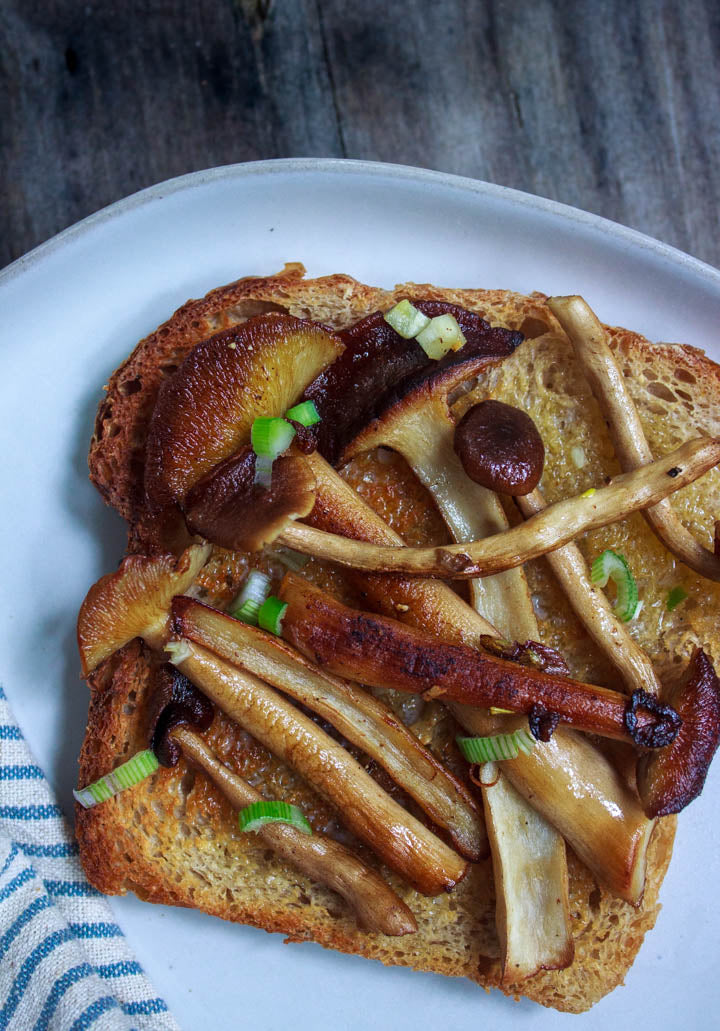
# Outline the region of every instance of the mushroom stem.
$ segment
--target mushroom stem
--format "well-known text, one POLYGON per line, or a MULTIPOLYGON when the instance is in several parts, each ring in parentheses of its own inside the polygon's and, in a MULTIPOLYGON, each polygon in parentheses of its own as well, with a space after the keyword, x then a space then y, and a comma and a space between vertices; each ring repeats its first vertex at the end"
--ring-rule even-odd
POLYGON ((493 778, 482 777, 482 794, 491 846, 496 895, 496 919, 503 960, 503 983, 513 983, 532 976, 542 969, 561 969, 570 965, 574 956, 574 947, 568 920, 568 877, 564 840, 554 827, 523 798, 499 770, 504 764, 485 764, 495 768, 493 778))
POLYGON ((476 861, 487 856, 488 844, 482 816, 468 790, 418 740, 386 705, 355 684, 333 677, 314 666, 282 640, 189 598, 180 597, 173 604, 173 631, 279 689, 333 725, 341 734, 384 768, 398 785, 408 792, 435 823, 447 830, 456 848, 469 859, 476 861))
POLYGON ((581 533, 615 522, 634 512, 655 504, 663 498, 697 479, 720 461, 720 438, 698 438, 683 445, 668 455, 644 467, 619 476, 607 486, 597 489, 592 496, 578 496, 555 503, 523 524, 481 541, 424 548, 386 547, 350 540, 302 524, 293 524, 282 532, 277 541, 296 550, 350 567, 378 572, 396 572, 450 578, 467 578, 490 575, 519 565, 568 543, 581 533))
POLYGON ((547 674, 461 645, 452 645, 392 619, 351 609, 294 574, 285 575, 278 594, 289 606, 283 618, 283 636, 303 653, 333 673, 376 687, 419 693, 476 706, 496 706, 532 716, 550 714, 582 730, 623 741, 635 740, 646 747, 659 747, 671 742, 677 731, 677 717, 673 711, 637 714, 637 726, 632 737, 625 720, 629 700, 618 692, 573 680, 564 676, 547 674))
MULTIPOLYGON (((546 558, 573 609, 596 644, 620 673, 629 691, 642 690, 655 695, 660 694, 660 685, 649 658, 631 636, 625 626, 615 615, 605 593, 590 581, 586 564, 578 545, 571 543, 547 554, 546 558)), ((536 489, 529 494, 515 499, 523 515, 529 518, 545 510, 546 504, 540 489, 536 489)))
MULTIPOLYGON (((580 735, 559 726, 549 742, 537 742, 530 756, 519 755, 516 759, 502 764, 506 777, 523 797, 530 798, 534 807, 557 828, 581 860, 615 894, 636 906, 642 901, 645 882, 647 851, 655 822, 646 818, 636 794, 629 789, 612 765, 580 735)), ((499 727, 506 733, 526 725, 521 718, 502 717, 502 721, 463 706, 459 714, 466 729, 477 735, 496 734, 499 727)))
MULTIPOLYGON (((548 305, 567 334, 608 424, 614 448, 622 469, 626 472, 653 462, 653 456, 642 426, 638 412, 620 369, 607 342, 603 327, 584 299, 578 296, 549 298, 548 305)), ((644 517, 656 535, 669 550, 697 573, 711 580, 720 581, 720 556, 699 543, 683 525, 667 499, 662 499, 644 511, 644 517)))
POLYGON ((178 664, 181 671, 228 715, 271 751, 298 771, 339 813, 346 826, 378 853, 384 862, 424 894, 433 895, 452 889, 467 873, 467 863, 388 795, 353 757, 310 719, 273 689, 251 674, 240 671, 192 642, 187 642, 187 656, 178 664))
MULTIPOLYGON (((394 936, 417 932, 417 924, 410 910, 380 876, 342 845, 320 834, 307 835, 288 824, 272 823, 258 830, 258 837, 281 858, 308 876, 340 894, 355 912, 360 924, 368 931, 394 936)), ((172 736, 180 745, 185 756, 206 773, 237 810, 261 800, 263 796, 219 760, 208 747, 200 736, 181 725, 172 731, 172 736)))

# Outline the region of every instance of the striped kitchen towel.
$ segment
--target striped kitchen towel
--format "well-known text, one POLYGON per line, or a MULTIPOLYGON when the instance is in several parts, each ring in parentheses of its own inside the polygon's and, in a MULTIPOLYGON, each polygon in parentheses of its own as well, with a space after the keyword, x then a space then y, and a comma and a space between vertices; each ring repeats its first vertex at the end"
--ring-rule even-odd
POLYGON ((178 1025, 134 958, 106 900, 87 881, 79 861, 77 844, 40 768, 35 764, 0 686, 0 1031, 179 1031, 178 1025))

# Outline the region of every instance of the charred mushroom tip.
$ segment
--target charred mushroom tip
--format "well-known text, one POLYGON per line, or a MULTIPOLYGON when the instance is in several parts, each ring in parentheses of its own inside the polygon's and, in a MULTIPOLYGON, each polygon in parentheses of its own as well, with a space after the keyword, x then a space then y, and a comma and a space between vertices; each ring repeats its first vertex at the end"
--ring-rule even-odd
POLYGON ((181 755, 181 748, 171 733, 176 726, 188 724, 201 732, 208 729, 214 717, 214 708, 211 702, 181 673, 170 664, 164 664, 155 674, 155 684, 149 707, 149 722, 151 747, 162 766, 171 767, 176 765, 181 755))
POLYGON ((638 786, 645 811, 651 819, 679 812, 701 793, 709 767, 720 742, 720 683, 710 659, 702 649, 698 649, 691 658, 684 679, 668 692, 668 698, 678 713, 682 723, 669 746, 640 757, 638 764, 638 786))

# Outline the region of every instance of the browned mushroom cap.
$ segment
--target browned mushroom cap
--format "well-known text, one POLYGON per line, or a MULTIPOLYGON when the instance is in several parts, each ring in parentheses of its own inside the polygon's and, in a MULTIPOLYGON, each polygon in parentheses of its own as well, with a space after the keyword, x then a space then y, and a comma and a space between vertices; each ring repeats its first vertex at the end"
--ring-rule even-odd
POLYGON ((78 618, 77 632, 83 675, 87 676, 106 658, 135 637, 143 637, 152 647, 160 647, 164 640, 170 603, 174 595, 185 593, 210 555, 210 545, 193 545, 178 558, 168 555, 127 557, 116 572, 103 577, 91 587, 81 607, 78 618))
POLYGON ((535 424, 529 415, 517 408, 499 401, 490 399, 472 406, 458 423, 455 431, 454 446, 468 476, 488 489, 514 496, 529 494, 537 485, 542 475, 545 451, 543 442, 535 424))
POLYGON ((345 348, 343 354, 308 386, 302 398, 315 402, 323 421, 314 428, 319 451, 330 463, 335 463, 350 440, 378 413, 387 408, 398 385, 409 383, 408 377, 437 371, 460 360, 506 357, 523 341, 520 333, 490 326, 479 314, 445 302, 420 300, 412 303, 429 318, 449 312, 456 319, 466 339, 462 349, 439 362, 430 359, 415 341, 402 339, 386 321, 381 312, 376 312, 339 334, 345 348))
POLYGON ((710 659, 702 649, 696 649, 688 665, 685 677, 668 692, 667 699, 677 710, 682 719, 682 725, 673 743, 656 754, 652 752, 640 759, 638 766, 638 787, 645 811, 649 817, 657 817, 679 812, 701 793, 709 766, 720 742, 720 684, 710 659))
POLYGON ((188 493, 184 505, 186 523, 191 531, 222 547, 233 550, 258 551, 272 542, 293 519, 307 516, 312 509, 315 499, 315 479, 306 461, 298 455, 281 456, 273 462, 271 487, 266 488, 254 482, 256 455, 250 446, 245 446, 236 454, 222 462, 202 478, 188 493))
POLYGON ((208 729, 214 717, 214 706, 188 679, 168 662, 153 671, 153 686, 148 708, 148 724, 151 747, 162 766, 174 767, 180 759, 181 750, 171 734, 174 728, 187 724, 201 731, 208 729))
POLYGON ((160 546, 164 532, 172 536, 172 515, 195 483, 221 461, 249 442, 252 423, 258 417, 282 417, 310 382, 344 350, 339 338, 316 324, 276 313, 261 316, 217 334, 194 347, 175 374, 162 385, 149 427, 146 448, 145 487, 147 501, 159 525, 160 546))

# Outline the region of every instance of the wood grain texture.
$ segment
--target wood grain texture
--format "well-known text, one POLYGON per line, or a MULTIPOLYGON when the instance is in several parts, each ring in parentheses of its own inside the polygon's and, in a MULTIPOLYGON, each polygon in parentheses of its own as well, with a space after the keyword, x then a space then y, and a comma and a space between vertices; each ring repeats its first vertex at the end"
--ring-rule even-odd
POLYGON ((406 1, 401 6, 375 0, 353 5, 344 0, 129 0, 116 4, 71 0, 0 0, 0 266, 96 209, 150 184, 188 171, 234 162, 286 156, 345 156, 420 165, 492 181, 572 204, 642 230, 715 265, 720 265, 720 122, 720 7, 715 0, 635 0, 486 0, 406 1))

